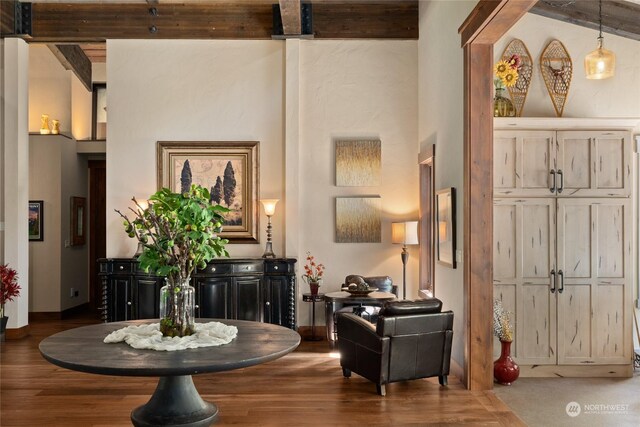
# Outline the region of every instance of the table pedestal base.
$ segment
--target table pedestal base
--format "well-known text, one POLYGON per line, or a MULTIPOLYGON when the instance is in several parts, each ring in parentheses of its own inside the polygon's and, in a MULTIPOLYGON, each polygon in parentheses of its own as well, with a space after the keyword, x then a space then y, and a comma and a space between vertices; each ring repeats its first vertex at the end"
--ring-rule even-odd
POLYGON ((201 427, 210 426, 216 419, 218 412, 217 406, 202 399, 195 387, 191 375, 161 377, 157 387, 149 402, 133 410, 131 414, 131 419, 134 426, 139 427, 164 426, 178 426, 201 427))

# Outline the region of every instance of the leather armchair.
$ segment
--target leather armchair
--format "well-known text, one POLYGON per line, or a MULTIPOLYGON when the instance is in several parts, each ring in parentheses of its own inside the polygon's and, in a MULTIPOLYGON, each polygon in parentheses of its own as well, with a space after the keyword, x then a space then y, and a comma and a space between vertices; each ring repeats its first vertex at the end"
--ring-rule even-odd
POLYGON ((449 372, 453 330, 453 311, 441 312, 442 303, 439 299, 413 300, 387 302, 380 311, 376 326, 353 314, 341 312, 337 318, 337 342, 344 377, 350 377, 352 371, 375 383, 379 395, 386 395, 385 385, 392 382, 437 376, 441 385, 446 385, 449 372))

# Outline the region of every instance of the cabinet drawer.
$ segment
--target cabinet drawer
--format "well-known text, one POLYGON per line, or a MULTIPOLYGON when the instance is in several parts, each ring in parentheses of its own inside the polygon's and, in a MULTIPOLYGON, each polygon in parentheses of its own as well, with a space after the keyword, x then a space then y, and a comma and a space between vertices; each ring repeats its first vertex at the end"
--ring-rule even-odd
POLYGON ((135 264, 134 263, 123 261, 125 262, 113 262, 112 266, 113 270, 113 273, 118 274, 123 273, 121 274, 126 274, 131 273, 135 264))
POLYGON ((221 263, 219 264, 208 264, 206 268, 202 270, 200 269, 197 270, 197 274, 202 275, 219 275, 228 274, 232 273, 233 269, 232 268, 232 264, 221 263))
POLYGON ((271 273, 282 274, 293 273, 293 264, 285 262, 265 262, 265 273, 271 273))
POLYGON ((248 274, 259 273, 263 272, 264 268, 264 263, 261 261, 257 262, 249 262, 243 263, 233 264, 233 269, 234 273, 239 274, 248 274))

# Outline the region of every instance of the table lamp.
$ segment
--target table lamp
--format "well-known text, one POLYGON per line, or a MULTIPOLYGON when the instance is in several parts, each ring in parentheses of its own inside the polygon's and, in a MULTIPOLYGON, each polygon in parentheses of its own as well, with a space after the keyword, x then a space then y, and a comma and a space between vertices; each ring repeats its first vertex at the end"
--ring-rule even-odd
MULTIPOLYGON (((148 209, 149 205, 149 204, 148 200, 140 199, 136 199, 137 208, 140 213, 148 209)), ((137 258, 141 255, 145 248, 143 243, 139 241, 138 242, 138 243, 136 251, 134 255, 133 254, 133 258, 137 258)))
POLYGON ((397 244, 402 244, 403 246, 401 256, 403 267, 403 299, 406 299, 406 266, 409 254, 407 250, 407 245, 418 245, 418 221, 407 221, 405 222, 398 222, 392 223, 392 243, 397 244))
POLYGON ((275 208, 277 203, 280 199, 262 199, 260 201, 268 218, 267 233, 267 239, 265 251, 262 258, 274 258, 276 257, 272 249, 272 240, 271 242, 272 233, 271 216, 273 216, 275 212, 275 208))

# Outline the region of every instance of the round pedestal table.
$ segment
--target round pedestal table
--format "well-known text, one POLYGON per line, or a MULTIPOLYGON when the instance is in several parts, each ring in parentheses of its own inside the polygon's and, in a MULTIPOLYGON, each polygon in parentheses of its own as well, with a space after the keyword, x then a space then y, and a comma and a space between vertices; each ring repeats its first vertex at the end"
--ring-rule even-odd
POLYGON ((238 327, 238 335, 232 342, 226 345, 168 352, 149 350, 137 350, 124 343, 106 344, 102 341, 109 333, 127 326, 151 323, 157 323, 157 319, 107 323, 86 326, 61 332, 44 339, 38 347, 44 358, 53 364, 72 370, 97 374, 120 376, 160 376, 157 388, 148 403, 133 410, 130 418, 135 426, 170 426, 175 425, 196 427, 212 425, 218 415, 218 409, 215 404, 203 400, 194 386, 192 374, 226 371, 259 364, 279 358, 294 350, 300 344, 300 335, 294 331, 277 325, 239 320, 198 319, 198 322, 218 321, 238 327))

